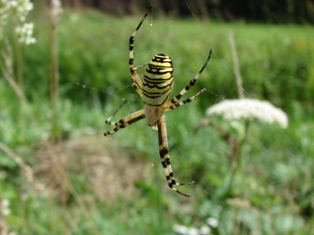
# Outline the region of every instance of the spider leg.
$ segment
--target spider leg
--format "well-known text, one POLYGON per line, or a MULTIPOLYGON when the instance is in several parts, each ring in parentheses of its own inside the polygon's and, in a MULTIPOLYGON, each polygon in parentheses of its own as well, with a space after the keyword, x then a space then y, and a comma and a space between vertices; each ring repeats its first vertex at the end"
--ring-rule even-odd
POLYGON ((121 129, 122 129, 140 120, 145 118, 145 114, 143 109, 135 112, 123 118, 116 122, 112 122, 110 121, 112 118, 125 103, 126 101, 114 112, 114 114, 108 118, 105 122, 105 123, 109 125, 116 126, 115 128, 111 130, 104 133, 104 136, 108 136, 114 134, 121 129))
POLYGON ((137 67, 138 68, 143 66, 139 66, 135 67, 133 66, 134 58, 134 53, 133 55, 134 47, 134 41, 136 34, 144 21, 151 10, 152 8, 151 6, 148 11, 145 14, 137 27, 129 39, 129 68, 131 73, 132 79, 132 85, 135 89, 138 94, 142 97, 142 89, 141 91, 142 86, 142 82, 139 76, 136 71, 137 67))
POLYGON ((198 96, 203 93, 208 89, 204 88, 191 97, 184 100, 180 102, 176 103, 167 102, 164 106, 163 112, 167 112, 168 111, 173 110, 186 104, 191 102, 192 101, 198 96))
POLYGON ((184 87, 175 97, 170 100, 171 103, 177 103, 177 102, 190 88, 194 86, 201 74, 208 64, 211 58, 212 52, 211 48, 208 56, 207 59, 204 64, 200 70, 196 75, 189 83, 189 84, 184 87))
POLYGON ((176 192, 184 196, 189 197, 191 197, 190 196, 181 192, 174 187, 175 186, 186 185, 195 183, 194 182, 194 181, 187 183, 182 183, 176 182, 172 169, 170 162, 169 149, 168 145, 167 134, 165 117, 163 114, 158 121, 157 124, 158 130, 159 150, 162 165, 164 169, 164 173, 165 173, 168 184, 169 187, 176 192))
POLYGON ((116 126, 116 123, 118 122, 111 122, 111 120, 122 107, 127 101, 126 99, 118 108, 105 122, 105 123, 109 125, 116 126))
POLYGON ((139 65, 135 67, 134 66, 134 70, 136 70, 140 68, 148 65, 150 63, 146 63, 144 64, 139 65))

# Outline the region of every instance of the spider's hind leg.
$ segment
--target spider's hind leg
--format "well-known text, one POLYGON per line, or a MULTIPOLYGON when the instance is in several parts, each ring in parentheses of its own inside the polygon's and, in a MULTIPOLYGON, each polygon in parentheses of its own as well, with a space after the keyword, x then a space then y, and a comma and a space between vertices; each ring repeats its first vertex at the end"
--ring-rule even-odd
POLYGON ((191 197, 190 196, 186 194, 181 192, 177 189, 174 186, 189 185, 194 183, 194 181, 187 183, 180 183, 176 181, 174 176, 170 162, 169 150, 167 136, 166 124, 164 115, 162 115, 158 121, 157 124, 158 130, 159 150, 162 165, 164 169, 164 171, 168 185, 171 189, 180 194, 187 197, 191 197))

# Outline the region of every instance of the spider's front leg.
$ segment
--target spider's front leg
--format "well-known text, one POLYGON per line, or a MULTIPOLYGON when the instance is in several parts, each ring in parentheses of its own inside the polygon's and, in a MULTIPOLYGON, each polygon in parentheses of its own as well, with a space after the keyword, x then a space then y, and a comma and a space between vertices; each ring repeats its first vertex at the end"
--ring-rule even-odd
POLYGON ((140 65, 136 67, 134 67, 134 43, 135 37, 142 24, 151 10, 152 8, 151 6, 148 11, 145 14, 137 27, 130 37, 129 40, 129 67, 132 78, 132 85, 135 89, 138 94, 142 97, 142 82, 139 76, 135 70, 146 65, 148 64, 146 64, 140 65))
POLYGON ((159 150, 162 165, 164 169, 164 173, 165 173, 168 184, 169 187, 176 192, 184 196, 189 197, 191 197, 190 196, 181 192, 173 186, 175 186, 186 185, 195 183, 194 182, 194 181, 187 183, 182 183, 176 182, 172 169, 170 162, 169 150, 167 137, 166 122, 165 117, 163 114, 158 121, 157 124, 158 130, 159 150))

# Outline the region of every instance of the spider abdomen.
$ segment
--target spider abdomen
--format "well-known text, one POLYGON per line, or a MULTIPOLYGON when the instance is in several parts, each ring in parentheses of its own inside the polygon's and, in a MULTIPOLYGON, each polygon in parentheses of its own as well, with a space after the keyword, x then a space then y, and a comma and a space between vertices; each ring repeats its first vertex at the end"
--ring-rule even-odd
POLYGON ((173 69, 172 62, 169 56, 161 53, 154 56, 148 65, 144 74, 142 90, 144 95, 142 97, 145 104, 151 106, 159 106, 166 102, 172 90, 173 84, 173 69))

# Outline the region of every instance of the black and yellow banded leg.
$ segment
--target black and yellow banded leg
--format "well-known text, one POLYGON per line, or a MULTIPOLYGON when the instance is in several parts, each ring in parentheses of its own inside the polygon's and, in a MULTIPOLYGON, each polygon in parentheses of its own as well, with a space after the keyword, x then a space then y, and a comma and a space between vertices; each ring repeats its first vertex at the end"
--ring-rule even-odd
POLYGON ((137 33, 139 29, 149 13, 151 11, 152 7, 150 7, 148 11, 145 14, 137 27, 129 39, 129 67, 132 78, 132 85, 135 89, 138 94, 142 97, 142 82, 139 76, 135 70, 145 65, 141 66, 134 67, 134 40, 137 33))
POLYGON ((192 101, 198 96, 205 92, 208 89, 204 88, 198 92, 194 95, 189 98, 186 99, 180 102, 176 103, 174 103, 168 102, 165 106, 163 110, 163 112, 167 112, 173 110, 186 104, 191 102, 192 101))
POLYGON ((118 112, 120 108, 124 105, 126 101, 113 113, 113 115, 108 118, 105 122, 105 123, 109 125, 116 126, 113 130, 108 131, 104 133, 104 136, 106 136, 114 134, 120 130, 140 120, 145 118, 144 110, 143 109, 133 113, 123 118, 116 122, 112 122, 110 121, 114 115, 118 112))
POLYGON ((175 97, 170 100, 171 103, 175 103, 179 100, 180 100, 183 95, 192 87, 193 87, 199 78, 203 71, 205 69, 209 62, 211 58, 212 52, 211 48, 208 56, 207 59, 204 64, 200 70, 196 75, 189 83, 189 84, 184 87, 175 97))
POLYGON ((181 192, 177 189, 174 187, 176 186, 192 184, 194 183, 194 181, 187 183, 180 183, 176 181, 173 173, 170 161, 169 150, 167 136, 166 124, 165 117, 163 114, 160 119, 159 119, 157 123, 158 131, 159 151, 161 160, 161 164, 162 164, 168 185, 171 189, 180 194, 187 197, 191 197, 190 196, 186 194, 181 192))

